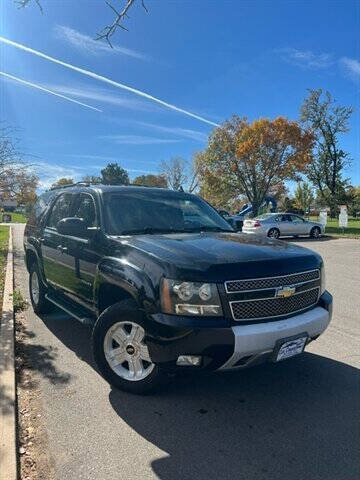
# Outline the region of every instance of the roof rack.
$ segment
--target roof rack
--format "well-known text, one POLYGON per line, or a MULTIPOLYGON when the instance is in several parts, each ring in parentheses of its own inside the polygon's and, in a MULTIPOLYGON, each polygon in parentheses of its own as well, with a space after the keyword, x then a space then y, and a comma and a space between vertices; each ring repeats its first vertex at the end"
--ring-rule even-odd
POLYGON ((86 186, 95 185, 99 185, 102 183, 100 182, 92 182, 81 181, 73 183, 69 184, 61 185, 51 187, 50 190, 54 190, 59 189, 68 188, 76 186, 86 186))
MULTIPOLYGON (((103 185, 102 182, 92 182, 80 181, 74 183, 54 186, 50 188, 51 192, 53 190, 68 188, 78 186, 83 186, 88 187, 92 185, 103 185)), ((135 184, 131 183, 127 185, 123 184, 124 185, 108 185, 111 186, 123 186, 138 187, 159 188, 168 189, 168 187, 156 187, 152 185, 140 184, 135 184)), ((180 189, 179 191, 185 191, 180 189)))

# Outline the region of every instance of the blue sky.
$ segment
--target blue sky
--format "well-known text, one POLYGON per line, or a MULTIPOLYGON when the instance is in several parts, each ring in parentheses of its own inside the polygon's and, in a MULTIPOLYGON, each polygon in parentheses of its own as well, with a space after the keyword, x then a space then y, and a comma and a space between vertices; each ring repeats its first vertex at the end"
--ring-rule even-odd
POLYGON ((135 93, 120 88, 7 44, 0 43, 0 70, 29 84, 22 84, 9 77, 0 76, 0 118, 21 129, 22 150, 32 155, 44 188, 61 176, 72 176, 78 179, 87 174, 97 174, 109 161, 118 161, 133 177, 145 173, 157 173, 161 160, 180 155, 187 159, 195 152, 204 148, 213 123, 220 123, 235 113, 250 118, 285 116, 296 119, 307 88, 327 88, 341 104, 354 106, 356 110, 351 119, 351 132, 341 139, 342 147, 351 153, 353 164, 346 173, 355 185, 360 183, 360 1, 285 1, 197 0, 147 0, 148 14, 139 5, 133 8, 127 21, 128 32, 120 30, 113 38, 114 49, 93 40, 97 32, 112 20, 112 11, 100 0, 43 0, 43 15, 34 4, 19 10, 13 0, 2 0, 0 8, 1 36, 59 60, 139 90, 199 117, 195 118, 135 93))

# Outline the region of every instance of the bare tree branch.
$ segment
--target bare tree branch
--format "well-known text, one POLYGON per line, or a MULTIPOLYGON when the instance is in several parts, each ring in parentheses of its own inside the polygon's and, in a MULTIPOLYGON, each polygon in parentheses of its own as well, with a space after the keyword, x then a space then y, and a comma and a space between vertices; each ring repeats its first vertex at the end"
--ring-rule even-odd
MULTIPOLYGON (((19 0, 16 2, 19 6, 19 8, 25 7, 33 0, 19 0)), ((37 5, 42 13, 43 13, 43 10, 41 5, 40 0, 34 0, 37 5)))
MULTIPOLYGON (((110 1, 106 0, 104 1, 113 12, 115 16, 113 22, 102 29, 96 36, 96 40, 104 40, 108 43, 111 48, 113 48, 110 40, 119 27, 127 32, 128 30, 123 24, 125 19, 129 18, 128 12, 133 5, 138 1, 140 2, 144 10, 148 13, 148 9, 145 4, 144 0, 116 0, 122 2, 126 2, 124 7, 120 10, 114 7, 110 1)), ((20 7, 25 7, 33 1, 37 4, 41 12, 43 11, 41 4, 41 0, 14 0, 20 7)))
MULTIPOLYGON (((104 28, 101 32, 99 32, 96 39, 99 40, 106 40, 110 47, 113 48, 110 39, 114 34, 118 28, 122 28, 124 30, 128 30, 122 23, 125 18, 129 18, 128 12, 131 7, 135 4, 136 0, 127 0, 125 7, 121 11, 117 11, 117 9, 110 3, 106 0, 106 4, 112 9, 115 14, 115 18, 113 22, 109 25, 104 28)), ((148 11, 145 5, 144 0, 141 1, 142 6, 147 13, 148 11)))

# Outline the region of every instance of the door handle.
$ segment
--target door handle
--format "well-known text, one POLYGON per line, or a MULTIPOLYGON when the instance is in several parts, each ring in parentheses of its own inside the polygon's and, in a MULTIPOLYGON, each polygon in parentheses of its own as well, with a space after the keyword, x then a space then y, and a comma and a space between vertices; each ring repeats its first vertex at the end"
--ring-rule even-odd
POLYGON ((65 247, 61 247, 63 248, 61 249, 63 253, 66 253, 68 250, 68 248, 64 246, 65 247))
POLYGON ((62 247, 63 249, 62 245, 58 245, 56 248, 58 249, 56 250, 62 251, 62 247))
POLYGON ((56 248, 63 253, 67 252, 68 250, 68 248, 64 246, 60 245, 59 244, 56 248))

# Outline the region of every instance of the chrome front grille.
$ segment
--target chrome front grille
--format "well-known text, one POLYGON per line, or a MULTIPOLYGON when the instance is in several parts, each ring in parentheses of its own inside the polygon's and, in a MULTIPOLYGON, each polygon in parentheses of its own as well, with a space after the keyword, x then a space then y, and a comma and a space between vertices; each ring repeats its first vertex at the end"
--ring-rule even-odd
POLYGON ((270 319, 277 317, 281 318, 309 308, 315 305, 319 299, 320 291, 320 271, 318 269, 294 274, 272 277, 231 281, 225 282, 225 286, 233 319, 237 321, 250 321, 270 319), (287 292, 291 289, 291 293, 287 292))
POLYGON ((225 282, 225 286, 227 293, 232 293, 251 290, 267 289, 309 282, 313 280, 318 280, 320 277, 320 271, 317 269, 305 272, 287 275, 254 279, 238 280, 225 282))
POLYGON ((303 310, 313 305, 317 302, 319 293, 319 287, 295 294, 293 296, 286 298, 270 298, 246 301, 238 301, 230 302, 233 318, 236 320, 261 319, 284 316, 303 310))

